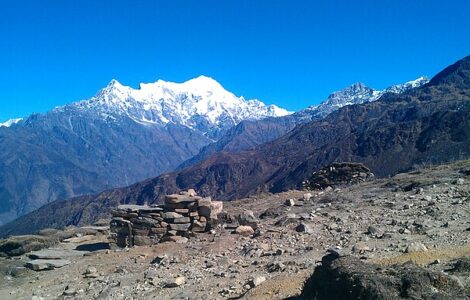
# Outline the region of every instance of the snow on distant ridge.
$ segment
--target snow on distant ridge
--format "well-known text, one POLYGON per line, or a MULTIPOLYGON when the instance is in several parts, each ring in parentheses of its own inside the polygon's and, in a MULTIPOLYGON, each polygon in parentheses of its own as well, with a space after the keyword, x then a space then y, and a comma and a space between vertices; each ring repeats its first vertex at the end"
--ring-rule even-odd
POLYGON ((181 83, 168 82, 161 80, 151 83, 141 83, 138 89, 123 85, 114 79, 91 99, 78 102, 62 107, 56 108, 56 110, 66 109, 71 107, 96 112, 104 117, 115 116, 127 116, 136 122, 144 124, 157 124, 164 125, 168 123, 177 123, 188 127, 201 129, 205 127, 227 128, 235 125, 243 120, 250 119, 255 120, 270 117, 285 116, 291 112, 273 105, 267 105, 256 99, 246 100, 242 97, 238 97, 226 90, 214 79, 204 76, 200 76, 181 83))
POLYGON ((378 90, 368 87, 362 83, 355 83, 339 91, 334 92, 328 96, 329 97, 318 105, 311 106, 297 113, 299 115, 306 115, 319 117, 323 117, 336 110, 344 106, 356 104, 360 104, 378 100, 380 97, 386 93, 391 93, 400 94, 414 88, 420 87, 429 82, 427 77, 422 76, 417 79, 400 84, 393 85, 383 90, 378 90))
POLYGON ((0 123, 0 127, 11 127, 13 125, 18 123, 24 119, 22 118, 13 118, 15 119, 11 119, 3 123, 0 123))

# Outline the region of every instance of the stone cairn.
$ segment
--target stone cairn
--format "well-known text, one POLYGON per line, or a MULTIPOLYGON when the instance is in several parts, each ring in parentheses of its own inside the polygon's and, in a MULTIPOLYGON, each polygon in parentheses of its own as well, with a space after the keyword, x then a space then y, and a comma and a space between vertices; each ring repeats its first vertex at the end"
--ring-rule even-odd
POLYGON ((136 205, 121 205, 112 211, 112 219, 110 224, 111 234, 111 240, 115 242, 119 247, 126 247, 150 245, 165 241, 173 241, 177 242, 190 237, 195 233, 202 233, 210 230, 212 224, 217 220, 217 215, 223 210, 223 203, 220 201, 212 201, 210 197, 205 198, 198 196, 192 188, 179 194, 165 195, 165 201, 163 205, 142 206, 136 205))

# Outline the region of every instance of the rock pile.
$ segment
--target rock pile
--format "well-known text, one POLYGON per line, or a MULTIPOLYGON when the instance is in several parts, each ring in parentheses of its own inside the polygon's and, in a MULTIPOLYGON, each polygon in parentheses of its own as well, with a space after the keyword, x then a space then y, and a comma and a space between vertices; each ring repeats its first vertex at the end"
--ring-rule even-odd
POLYGON ((112 219, 110 224, 111 234, 111 239, 120 247, 131 247, 135 245, 139 246, 156 244, 162 241, 174 241, 176 242, 186 240, 181 237, 189 238, 193 233, 200 233, 208 231, 223 208, 223 203, 219 201, 212 201, 210 197, 204 198, 197 195, 193 189, 178 194, 166 195, 164 205, 150 206, 128 205, 121 205, 116 209, 112 211, 112 219))
POLYGON ((312 175, 308 180, 304 182, 304 187, 311 190, 320 189, 324 189, 344 185, 356 184, 365 181, 374 177, 374 174, 367 167, 360 163, 341 162, 343 163, 334 163, 327 166, 312 174, 312 175))

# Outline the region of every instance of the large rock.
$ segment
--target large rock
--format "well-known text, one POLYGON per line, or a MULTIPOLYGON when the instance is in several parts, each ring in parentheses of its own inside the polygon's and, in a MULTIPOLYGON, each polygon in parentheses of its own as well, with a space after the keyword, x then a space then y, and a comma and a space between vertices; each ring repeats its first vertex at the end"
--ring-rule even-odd
POLYGON ((242 226, 238 226, 235 231, 238 234, 244 236, 250 236, 254 234, 254 231, 252 227, 251 226, 247 226, 241 225, 242 226))
POLYGON ((423 252, 428 251, 427 247, 423 244, 419 242, 412 242, 414 243, 410 243, 405 250, 406 253, 419 252, 423 252))
POLYGON ((300 299, 309 299, 324 300, 335 299, 339 300, 360 299, 376 300, 401 299, 466 299, 468 295, 456 279, 441 272, 433 272, 411 264, 386 267, 365 263, 354 257, 350 256, 338 257, 331 254, 322 258, 322 265, 316 267, 314 273, 305 283, 300 299))
POLYGON ((60 268, 67 265, 71 263, 69 260, 63 259, 37 259, 26 263, 25 266, 35 271, 50 270, 54 269, 55 268, 60 268))
POLYGON ((296 226, 295 230, 298 232, 305 233, 311 233, 312 230, 308 224, 304 223, 301 223, 297 226, 296 226))
POLYGON ((237 220, 239 224, 240 225, 245 226, 249 226, 253 228, 253 229, 257 229, 259 220, 255 217, 253 212, 250 210, 244 210, 241 214, 237 216, 237 220))
POLYGON ((181 276, 180 276, 168 282, 165 286, 165 287, 172 288, 180 286, 184 284, 186 280, 185 277, 181 276))

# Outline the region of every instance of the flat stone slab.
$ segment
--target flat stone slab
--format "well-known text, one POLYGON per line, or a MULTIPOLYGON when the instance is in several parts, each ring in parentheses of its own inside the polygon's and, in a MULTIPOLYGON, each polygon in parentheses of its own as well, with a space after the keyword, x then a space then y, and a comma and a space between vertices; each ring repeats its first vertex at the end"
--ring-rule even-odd
POLYGON ((138 205, 134 205, 128 204, 130 205, 119 205, 118 208, 119 210, 123 210, 129 212, 137 212, 141 211, 142 212, 149 212, 147 213, 156 212, 160 212, 164 209, 158 206, 152 206, 138 205))
POLYGON ((166 195, 165 198, 165 203, 168 204, 173 204, 188 203, 195 202, 201 199, 202 199, 202 197, 196 196, 181 195, 177 194, 174 194, 170 195, 166 195))
POLYGON ((97 237, 93 235, 86 235, 84 236, 76 237, 65 239, 64 238, 63 242, 68 243, 78 243, 87 242, 95 239, 97 237))
POLYGON ((71 261, 64 259, 37 259, 26 263, 25 266, 35 271, 47 270, 51 270, 56 268, 60 268, 67 265, 71 263, 71 261))
POLYGON ((43 259, 52 260, 69 258, 74 257, 79 257, 84 255, 84 251, 73 250, 51 249, 42 249, 44 250, 35 251, 28 253, 28 257, 32 259, 43 259))
POLYGON ((95 230, 99 232, 105 232, 110 230, 109 226, 85 226, 80 228, 85 229, 95 230))

